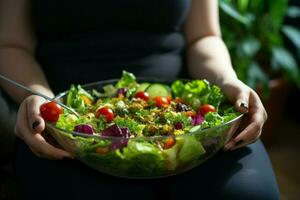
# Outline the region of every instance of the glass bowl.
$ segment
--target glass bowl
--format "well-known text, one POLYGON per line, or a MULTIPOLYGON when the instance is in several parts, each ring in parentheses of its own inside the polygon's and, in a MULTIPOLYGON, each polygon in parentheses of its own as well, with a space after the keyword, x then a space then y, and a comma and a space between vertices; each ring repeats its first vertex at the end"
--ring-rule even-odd
MULTIPOLYGON (((142 137, 130 138, 126 139, 118 137, 108 137, 97 135, 91 135, 65 130, 55 127, 54 123, 46 122, 46 129, 61 147, 75 156, 75 158, 89 166, 103 173, 119 177, 134 178, 154 178, 175 175, 186 171, 199 165, 217 153, 233 135, 237 129, 242 118, 242 114, 230 121, 213 128, 199 130, 192 128, 190 132, 182 135, 170 136, 162 136, 142 137), (165 142, 171 140, 175 141, 175 145, 168 149, 162 149, 160 144, 165 142), (120 145, 127 146, 120 149, 120 145)), ((116 83, 117 80, 107 80, 83 85, 82 87, 88 90, 94 89, 101 90, 104 85, 116 83)), ((138 81, 157 82, 168 84, 173 80, 163 81, 160 79, 151 79, 139 78, 138 81)), ((67 92, 59 94, 58 100, 65 101, 67 92)))

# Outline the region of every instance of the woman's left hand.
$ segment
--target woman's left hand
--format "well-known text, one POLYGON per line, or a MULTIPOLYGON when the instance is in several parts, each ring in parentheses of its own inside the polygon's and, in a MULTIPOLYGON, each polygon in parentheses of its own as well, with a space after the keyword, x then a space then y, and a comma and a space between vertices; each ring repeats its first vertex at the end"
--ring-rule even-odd
POLYGON ((234 150, 241 147, 254 142, 260 137, 262 130, 264 124, 267 119, 267 114, 263 105, 257 93, 248 86, 239 80, 236 80, 229 83, 222 85, 221 86, 223 92, 231 102, 234 102, 237 110, 245 114, 243 121, 245 128, 239 133, 234 137, 225 145, 224 150, 226 151, 230 150, 234 150))

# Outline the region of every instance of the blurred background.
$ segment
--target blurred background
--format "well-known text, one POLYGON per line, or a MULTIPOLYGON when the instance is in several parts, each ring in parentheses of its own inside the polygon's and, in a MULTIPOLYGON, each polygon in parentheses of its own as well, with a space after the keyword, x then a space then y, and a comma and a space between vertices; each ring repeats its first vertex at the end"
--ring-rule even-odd
MULTIPOLYGON (((257 91, 261 97, 267 110, 269 117, 262 134, 262 140, 266 147, 271 159, 279 185, 282 200, 296 200, 300 199, 300 173, 297 171, 300 166, 300 158, 297 154, 300 150, 300 105, 300 75, 299 71, 300 51, 300 0, 219 0, 220 16, 223 38, 229 49, 235 69, 240 79, 257 91)), ((0 199, 15 199, 16 182, 13 172, 13 148, 11 148, 14 141, 13 137, 0 134, 0 199)))
POLYGON ((300 175, 299 171, 300 163, 300 159, 297 153, 300 149, 299 140, 300 142, 300 107, 298 106, 300 102, 300 75, 299 71, 300 51, 300 0, 294 0, 220 0, 220 16, 223 38, 229 49, 232 59, 233 64, 240 79, 257 91, 263 100, 268 113, 268 120, 265 125, 262 134, 262 140, 266 147, 271 159, 279 185, 282 200, 293 200, 300 199, 300 175))

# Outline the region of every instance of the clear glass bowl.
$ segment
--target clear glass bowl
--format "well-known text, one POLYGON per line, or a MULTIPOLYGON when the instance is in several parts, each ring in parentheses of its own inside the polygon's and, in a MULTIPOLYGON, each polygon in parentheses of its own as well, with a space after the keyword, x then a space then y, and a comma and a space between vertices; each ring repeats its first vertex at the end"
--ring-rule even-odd
MULTIPOLYGON (((175 175, 181 173, 199 165, 211 157, 221 149, 224 145, 233 135, 237 129, 243 116, 240 115, 232 120, 216 127, 203 130, 192 130, 188 134, 174 136, 175 141, 175 145, 168 149, 162 149, 159 144, 164 142, 170 138, 170 136, 163 136, 143 137, 126 139, 118 137, 106 137, 98 135, 89 135, 81 133, 73 132, 57 128, 53 123, 46 123, 46 129, 54 138, 59 145, 72 154, 80 161, 93 168, 107 174, 120 177, 133 178, 154 178, 175 175), (115 148, 116 144, 127 144, 127 147, 123 149, 115 148)), ((94 89, 101 90, 104 85, 109 84, 114 84, 117 80, 109 80, 88 84, 82 87, 89 90, 94 89)), ((167 81, 152 79, 140 79, 138 81, 171 83, 171 80, 167 81)), ((67 93, 63 92, 57 99, 64 101, 67 93)))

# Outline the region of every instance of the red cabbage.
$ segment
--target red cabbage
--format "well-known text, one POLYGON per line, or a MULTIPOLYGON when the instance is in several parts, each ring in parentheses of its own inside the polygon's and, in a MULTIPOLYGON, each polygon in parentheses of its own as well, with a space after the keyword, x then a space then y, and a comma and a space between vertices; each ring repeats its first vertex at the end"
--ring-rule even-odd
POLYGON ((202 124, 204 120, 204 117, 202 115, 198 114, 196 116, 192 117, 192 123, 194 126, 197 125, 202 124))
POLYGON ((124 127, 121 128, 117 125, 115 124, 111 126, 102 131, 101 135, 104 136, 114 137, 118 137, 120 138, 113 139, 111 146, 112 149, 119 149, 124 147, 127 146, 128 140, 129 136, 130 138, 130 133, 128 128, 124 127), (125 139, 120 139, 123 138, 125 139))
POLYGON ((117 97, 121 95, 126 96, 127 90, 127 88, 119 88, 117 91, 117 97))
POLYGON ((114 124, 102 131, 101 135, 103 136, 116 137, 121 137, 126 138, 130 137, 130 134, 128 128, 124 127, 120 128, 117 124, 114 124))
POLYGON ((74 128, 75 133, 76 132, 89 134, 93 134, 94 132, 93 127, 91 125, 85 124, 78 124, 80 125, 76 125, 74 128))
POLYGON ((174 127, 175 125, 175 129, 180 130, 178 129, 183 129, 184 128, 184 124, 182 122, 179 122, 175 123, 174 127))

